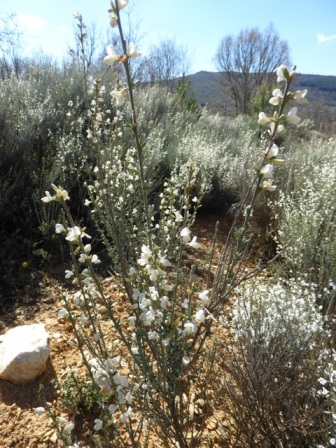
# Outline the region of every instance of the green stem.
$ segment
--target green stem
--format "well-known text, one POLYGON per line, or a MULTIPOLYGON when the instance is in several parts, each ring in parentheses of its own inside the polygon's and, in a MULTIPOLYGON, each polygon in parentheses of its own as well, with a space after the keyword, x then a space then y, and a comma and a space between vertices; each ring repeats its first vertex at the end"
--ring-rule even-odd
POLYGON ((131 115, 132 119, 132 124, 131 126, 137 150, 139 167, 141 189, 147 227, 147 234, 149 247, 152 251, 153 246, 151 232, 151 217, 149 212, 148 195, 145 178, 144 168, 143 151, 145 145, 141 143, 139 133, 138 123, 133 91, 133 84, 129 62, 129 59, 127 55, 127 45, 124 37, 118 6, 116 3, 116 13, 118 16, 118 28, 123 50, 124 56, 123 64, 125 69, 129 93, 132 113, 131 115))

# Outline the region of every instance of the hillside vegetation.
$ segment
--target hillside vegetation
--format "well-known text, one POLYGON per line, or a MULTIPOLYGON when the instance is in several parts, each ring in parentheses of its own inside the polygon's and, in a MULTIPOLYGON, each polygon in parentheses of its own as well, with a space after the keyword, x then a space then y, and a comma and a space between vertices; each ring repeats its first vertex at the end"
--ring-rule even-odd
MULTIPOLYGON (((296 77, 293 83, 293 90, 309 89, 309 104, 302 112, 302 117, 312 119, 317 127, 321 127, 325 132, 334 132, 336 124, 336 76, 327 76, 303 74, 297 73, 296 77)), ((190 89, 193 91, 198 102, 202 107, 206 107, 213 112, 218 112, 222 114, 234 116, 235 110, 222 85, 226 74, 202 71, 185 77, 190 83, 190 89)))

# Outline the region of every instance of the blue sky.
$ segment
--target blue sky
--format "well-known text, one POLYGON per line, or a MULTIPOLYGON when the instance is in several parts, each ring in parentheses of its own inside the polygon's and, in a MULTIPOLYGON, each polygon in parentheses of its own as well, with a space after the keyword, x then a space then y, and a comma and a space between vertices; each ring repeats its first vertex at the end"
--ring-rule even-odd
MULTIPOLYGON (((282 39, 287 40, 291 51, 291 58, 299 73, 329 75, 336 75, 336 0, 286 0, 275 2, 265 0, 129 0, 129 6, 122 11, 131 11, 132 20, 139 23, 140 33, 143 37, 137 47, 145 54, 151 43, 157 44, 161 39, 172 38, 189 49, 193 65, 191 73, 203 70, 216 71, 213 59, 221 39, 228 34, 235 35, 244 28, 257 27, 262 30, 272 23, 282 39)), ((59 58, 65 53, 73 35, 73 13, 78 10, 83 16, 85 23, 94 23, 105 35, 108 28, 107 10, 110 6, 109 0, 58 0, 54 1, 38 0, 0 0, 0 12, 13 12, 17 14, 17 21, 25 32, 25 52, 30 53, 34 47, 37 51, 40 47, 47 53, 59 58)))

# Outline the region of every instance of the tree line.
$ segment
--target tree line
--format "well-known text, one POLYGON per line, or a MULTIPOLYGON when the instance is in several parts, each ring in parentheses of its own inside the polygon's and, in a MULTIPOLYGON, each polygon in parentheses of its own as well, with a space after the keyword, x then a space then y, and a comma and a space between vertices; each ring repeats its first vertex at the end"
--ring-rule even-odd
MULTIPOLYGON (((272 85, 274 70, 281 64, 290 65, 289 46, 286 40, 282 40, 272 24, 264 30, 254 27, 243 29, 236 35, 225 35, 220 42, 214 56, 214 60, 217 70, 222 74, 221 87, 227 96, 231 98, 236 114, 248 114, 251 101, 261 89, 272 85)), ((167 38, 151 46, 146 56, 137 61, 134 70, 139 81, 152 84, 160 83, 172 88, 177 86, 176 80, 189 74, 192 66, 192 59, 187 47, 177 42, 175 38, 167 38)), ((17 75, 21 73, 28 64, 27 58, 20 57, 20 48, 23 36, 15 22, 15 14, 5 14, 0 17, 0 50, 2 54, 0 62, 0 75, 2 79, 13 72, 17 75)), ((87 66, 97 69, 105 46, 104 44, 98 45, 95 25, 87 26, 82 42, 88 56, 87 66)), ((69 61, 73 61, 81 58, 81 48, 68 48, 69 61)), ((130 29, 127 39, 132 41, 139 36, 139 30, 135 27, 130 29)), ((109 31, 107 38, 109 43, 114 42, 115 38, 109 31)), ((78 43, 78 31, 76 27, 75 34, 78 43)))

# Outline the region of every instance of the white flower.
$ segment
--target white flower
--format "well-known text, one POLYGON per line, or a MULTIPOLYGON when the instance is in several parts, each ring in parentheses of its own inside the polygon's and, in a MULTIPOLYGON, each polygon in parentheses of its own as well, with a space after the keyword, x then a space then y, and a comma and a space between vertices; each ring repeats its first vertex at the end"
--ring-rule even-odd
POLYGON ((186 322, 184 325, 184 332, 183 330, 184 335, 189 335, 195 333, 196 329, 195 324, 192 322, 186 322))
POLYGON ((63 199, 65 202, 65 200, 69 200, 70 198, 67 191, 60 187, 58 187, 53 184, 51 184, 52 187, 56 193, 56 199, 63 199))
POLYGON ((79 263, 85 263, 88 258, 87 254, 81 253, 78 259, 79 263))
POLYGON ((84 251, 87 255, 88 254, 91 252, 91 244, 86 244, 84 247, 84 251))
POLYGON ((51 196, 49 192, 50 191, 45 191, 46 196, 40 199, 43 201, 41 202, 48 203, 52 201, 56 200, 56 198, 51 196))
POLYGON ((176 211, 174 212, 175 214, 175 222, 181 222, 183 221, 183 217, 180 212, 176 211))
POLYGON ((95 431, 99 431, 101 428, 102 430, 103 424, 102 420, 98 419, 95 419, 94 422, 95 422, 94 429, 95 431))
POLYGON ((135 275, 137 271, 136 270, 134 267, 130 267, 128 274, 130 276, 131 276, 135 275))
MULTIPOLYGON (((127 6, 127 5, 129 1, 130 0, 117 0, 117 4, 118 10, 120 10, 127 6)), ((112 8, 115 10, 116 10, 116 7, 114 1, 111 1, 112 8)))
POLYGON ((264 179, 268 179, 272 178, 273 167, 274 166, 270 164, 266 164, 260 169, 259 173, 262 177, 264 179))
POLYGON ((324 386, 321 391, 320 389, 318 392, 318 394, 324 396, 328 396, 329 394, 329 392, 324 386))
POLYGON ((273 144, 269 150, 266 150, 264 151, 266 159, 271 159, 277 156, 278 154, 278 148, 276 144, 273 144))
POLYGON ((180 235, 181 236, 183 241, 185 242, 189 242, 190 240, 190 229, 186 227, 181 230, 180 235))
POLYGON ((199 323, 203 323, 205 320, 205 314, 203 309, 199 309, 196 313, 195 317, 195 321, 199 323))
POLYGON ((198 296, 201 301, 203 306, 208 306, 210 302, 209 294, 209 290, 204 290, 203 292, 198 295, 198 296))
POLYGON ((129 45, 127 55, 129 58, 133 58, 141 56, 141 52, 140 52, 136 50, 135 51, 135 47, 133 42, 130 42, 129 45))
POLYGON ((58 313, 58 318, 60 319, 64 319, 68 317, 69 315, 68 311, 64 308, 61 308, 58 313))
POLYGON ((120 419, 122 423, 126 423, 127 419, 129 418, 133 418, 134 416, 134 415, 133 411, 131 407, 129 407, 125 413, 121 414, 120 419))
POLYGON ((294 92, 293 97, 294 100, 298 103, 304 105, 308 103, 308 101, 305 97, 307 93, 307 89, 306 89, 302 91, 298 91, 294 92))
POLYGON ((160 298, 161 308, 166 309, 169 302, 169 298, 167 296, 163 296, 160 298))
POLYGON ((70 422, 68 423, 64 426, 63 431, 64 433, 69 434, 71 433, 75 426, 73 422, 70 422))
POLYGON ((289 81, 290 78, 294 75, 295 71, 294 69, 290 74, 288 69, 285 65, 281 65, 277 70, 276 75, 277 73, 277 82, 279 83, 283 81, 289 81))
POLYGON ((181 306, 185 309, 188 309, 189 305, 189 301, 190 300, 186 299, 182 302, 181 306))
POLYGON ((147 271, 149 274, 149 278, 154 282, 156 282, 160 273, 157 269, 154 269, 148 265, 147 267, 147 271))
POLYGON ((276 144, 274 144, 270 147, 272 148, 267 149, 264 151, 265 157, 268 160, 272 162, 272 164, 279 165, 281 165, 285 163, 285 160, 281 159, 277 159, 276 157, 278 154, 278 148, 276 144))
POLYGON ((161 257, 159 261, 159 264, 165 267, 171 266, 171 262, 167 259, 165 255, 161 257))
POLYGON ((65 232, 66 232, 66 231, 63 225, 59 223, 55 225, 55 232, 58 234, 65 232))
POLYGON ((262 125, 264 125, 269 123, 273 120, 271 118, 267 117, 267 116, 264 112, 260 112, 259 115, 258 123, 262 125))
POLYGON ((111 11, 110 13, 109 11, 110 25, 113 27, 117 26, 118 22, 118 15, 114 12, 111 11))
POLYGON ((128 386, 128 381, 126 376, 125 375, 121 375, 118 372, 113 376, 113 380, 116 385, 120 385, 126 387, 128 386))
POLYGON ((149 261, 150 256, 151 258, 152 252, 148 246, 144 245, 142 245, 141 252, 141 258, 137 260, 137 261, 140 266, 144 266, 148 264, 149 262, 149 261))
POLYGON ((100 259, 99 258, 96 254, 93 254, 91 260, 92 264, 97 264, 101 263, 100 259))
POLYGON ((318 380, 319 383, 324 386, 327 382, 327 380, 326 380, 322 377, 321 376, 318 380))
POLYGON ((267 179, 262 182, 261 187, 263 191, 269 191, 271 192, 276 190, 276 186, 274 185, 272 185, 272 179, 267 179))
POLYGON ((68 229, 68 233, 66 237, 66 241, 67 240, 70 242, 74 242, 78 241, 81 236, 81 231, 79 227, 78 226, 74 226, 74 227, 68 229))
POLYGON ((283 94, 281 90, 279 89, 274 89, 272 93, 273 97, 269 100, 269 103, 275 106, 279 105, 283 98, 283 94))
POLYGON ((127 6, 127 5, 129 1, 130 0, 117 0, 118 9, 120 10, 127 6))
POLYGON ((185 355, 182 359, 183 366, 184 365, 188 365, 190 362, 190 357, 189 357, 185 355))
POLYGON ((195 249, 198 249, 202 246, 198 243, 197 242, 197 238, 198 237, 194 236, 191 242, 187 243, 188 245, 189 246, 195 249))
POLYGON ((270 125, 270 130, 268 131, 270 135, 274 136, 282 132, 285 129, 283 125, 278 124, 277 128, 276 129, 276 133, 277 134, 273 135, 275 130, 276 123, 274 122, 273 121, 270 125))
POLYGON ((34 410, 36 414, 40 415, 46 412, 45 408, 43 407, 38 407, 34 409, 34 410))
POLYGON ((132 328, 136 326, 136 316, 132 316, 128 318, 129 323, 129 327, 132 328))
POLYGON ((110 95, 114 98, 116 102, 116 106, 122 106, 125 102, 125 97, 126 89, 122 89, 120 90, 114 90, 110 92, 110 95))
POLYGON ((155 331, 149 331, 148 334, 148 339, 151 340, 158 340, 159 336, 159 334, 155 331))
POLYGON ((80 20, 82 19, 82 15, 77 11, 73 13, 73 17, 76 19, 80 20))
POLYGON ((71 278, 74 274, 73 271, 67 270, 65 270, 65 278, 67 279, 71 278))
POLYGON ((121 60, 121 56, 117 54, 117 53, 112 45, 109 45, 107 48, 107 56, 105 56, 103 63, 107 65, 112 65, 116 62, 120 61, 121 60))
POLYGON ((296 124, 297 124, 302 120, 296 115, 297 111, 297 109, 298 108, 295 107, 291 108, 287 115, 286 120, 291 123, 296 124))
POLYGON ((336 439, 335 438, 331 438, 329 442, 330 442, 331 445, 335 446, 336 444, 336 439))
POLYGON ((111 404, 108 408, 109 412, 112 414, 116 411, 117 407, 115 404, 111 404))

